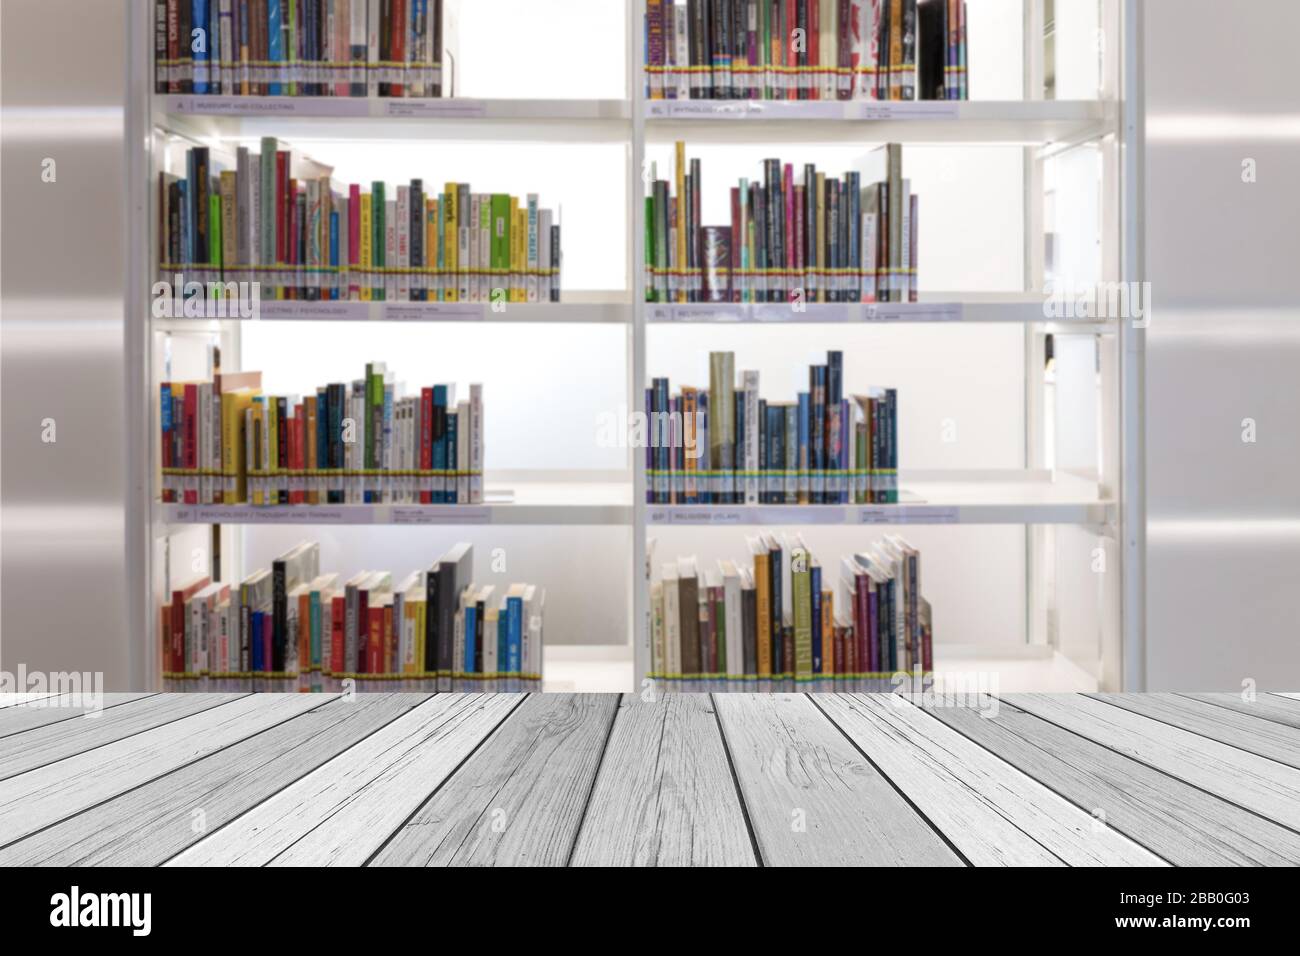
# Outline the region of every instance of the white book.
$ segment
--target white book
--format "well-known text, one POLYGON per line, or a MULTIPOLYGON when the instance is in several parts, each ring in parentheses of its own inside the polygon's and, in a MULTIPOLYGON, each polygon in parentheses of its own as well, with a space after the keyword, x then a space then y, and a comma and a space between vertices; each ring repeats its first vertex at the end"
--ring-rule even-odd
POLYGON ((744 483, 744 500, 746 505, 756 505, 759 501, 759 478, 757 474, 759 467, 760 435, 759 408, 759 372, 755 370, 745 370, 742 374, 744 397, 744 467, 747 473, 744 483))
POLYGON ((539 213, 539 262, 538 301, 545 302, 551 301, 552 277, 550 273, 550 268, 552 256, 551 239, 552 214, 550 210, 542 209, 539 213))
POLYGON ((663 616, 664 620, 663 637, 664 645, 662 654, 664 663, 664 677, 680 680, 682 670, 680 651, 681 632, 680 627, 680 599, 678 570, 676 562, 666 562, 661 565, 661 574, 663 593, 663 616))
POLYGON ((741 595, 741 578, 734 562, 729 560, 719 562, 724 598, 725 639, 727 656, 726 663, 727 680, 739 681, 744 674, 743 661, 743 633, 741 595))
MULTIPOLYGON (((264 261, 262 251, 260 222, 261 224, 261 156, 257 153, 250 153, 248 157, 248 172, 246 186, 249 217, 245 227, 248 233, 248 245, 249 255, 246 262, 251 265, 262 265, 264 261)), ((250 270, 247 277, 250 281, 266 279, 264 273, 259 270, 250 270)))
POLYGON ((397 278, 395 270, 388 268, 397 264, 396 214, 397 210, 396 200, 385 200, 385 275, 383 281, 386 301, 395 301, 397 293, 397 278))
POLYGON ((674 20, 674 42, 673 61, 676 67, 674 72, 677 88, 677 99, 685 100, 690 98, 690 77, 686 67, 690 62, 689 40, 690 28, 688 10, 685 4, 675 4, 672 8, 674 20))
POLYGON ((410 266, 410 190, 408 185, 398 185, 396 204, 396 256, 395 263, 399 270, 396 279, 396 300, 404 302, 410 298, 410 286, 408 270, 410 266))
MULTIPOLYGON (((367 42, 367 66, 366 73, 367 93, 368 97, 376 97, 378 93, 380 57, 381 15, 381 4, 375 0, 368 0, 368 27, 366 32, 367 42)), ((354 19, 353 38, 356 43, 355 23, 354 19)))
POLYGON ((819 45, 820 61, 817 79, 821 100, 836 100, 836 91, 840 86, 841 79, 838 73, 838 4, 821 3, 820 8, 820 36, 819 45))
POLYGON ((876 70, 879 59, 877 28, 882 0, 853 0, 852 14, 856 20, 856 28, 854 32, 853 51, 859 68, 854 79, 854 96, 859 99, 872 99, 876 97, 876 70))
POLYGON ((654 581, 650 587, 651 653, 651 663, 650 674, 657 679, 662 679, 665 672, 664 660, 664 589, 662 581, 654 581))
POLYGON ((527 254, 526 301, 535 304, 538 300, 538 292, 537 273, 539 266, 538 222, 538 195, 529 193, 526 198, 527 208, 527 231, 526 250, 527 254))
POLYGON ((491 262, 491 239, 492 235, 491 218, 491 194, 483 194, 479 195, 480 212, 476 221, 479 225, 478 234, 478 260, 480 272, 478 276, 478 302, 490 302, 493 278, 489 273, 491 262))
POLYGON ((484 413, 481 383, 470 384, 470 434, 469 449, 470 453, 469 468, 470 473, 469 502, 475 504, 482 503, 484 498, 484 413))
POLYGON ((543 615, 545 599, 545 589, 538 585, 529 585, 524 592, 524 608, 525 626, 523 630, 524 648, 523 652, 524 672, 540 680, 543 674, 544 658, 543 615))
POLYGON ((455 411, 457 430, 456 460, 453 466, 457 472, 455 482, 456 494, 455 502, 459 504, 468 504, 470 500, 470 450, 471 438, 469 434, 471 413, 469 400, 463 400, 457 403, 455 411))
POLYGON ((470 302, 481 302, 480 291, 480 271, 483 264, 480 257, 480 234, 481 198, 480 194, 475 193, 470 195, 468 257, 468 266, 469 278, 468 289, 470 302))

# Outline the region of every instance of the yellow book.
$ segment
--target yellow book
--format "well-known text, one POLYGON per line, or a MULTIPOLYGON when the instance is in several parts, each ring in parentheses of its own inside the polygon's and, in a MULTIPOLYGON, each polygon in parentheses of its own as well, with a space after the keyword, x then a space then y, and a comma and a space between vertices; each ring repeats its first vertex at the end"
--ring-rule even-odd
POLYGON ((224 480, 224 502, 228 504, 246 501, 246 486, 245 437, 243 433, 246 409, 252 404, 254 390, 239 390, 223 393, 221 397, 222 411, 222 468, 224 480))
POLYGON ((511 266, 513 277, 511 295, 513 301, 522 302, 526 301, 526 281, 525 277, 526 263, 527 211, 518 208, 517 200, 512 197, 511 266))
POLYGON ((362 274, 360 290, 362 301, 370 301, 372 297, 372 287, 373 277, 370 273, 372 265, 372 217, 371 194, 363 192, 360 197, 360 208, 361 212, 359 266, 362 274))
POLYGON ((444 301, 458 301, 458 285, 457 281, 458 267, 458 184, 449 182, 445 184, 444 202, 445 206, 443 241, 444 259, 444 301))
POLYGON ((266 504, 278 504, 279 472, 279 423, 278 406, 274 396, 268 396, 265 416, 266 454, 263 463, 267 478, 266 504))
POLYGON ((834 653, 834 613, 833 590, 823 590, 820 597, 821 603, 821 615, 822 675, 834 675, 836 663, 834 653))
POLYGON ((438 250, 439 242, 438 227, 438 199, 426 199, 424 205, 425 210, 424 251, 425 270, 429 272, 429 302, 442 302, 442 273, 438 268, 438 250))

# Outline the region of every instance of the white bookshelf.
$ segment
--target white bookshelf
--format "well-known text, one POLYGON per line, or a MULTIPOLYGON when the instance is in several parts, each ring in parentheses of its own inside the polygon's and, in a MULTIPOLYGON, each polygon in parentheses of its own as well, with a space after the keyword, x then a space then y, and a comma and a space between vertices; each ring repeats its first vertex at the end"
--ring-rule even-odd
MULTIPOLYGON (((950 534, 940 526, 1017 526, 1024 533, 1023 643, 1064 652, 1052 623, 1067 577, 1078 577, 1078 562, 1061 562, 1057 529, 1072 529, 1101 541, 1110 565, 1105 581, 1081 583, 1098 591, 1093 616, 1100 631, 1094 675, 1109 690, 1131 684, 1122 647, 1140 637, 1134 591, 1141 579, 1141 550, 1125 530, 1141 523, 1141 470, 1132 436, 1141 381, 1134 356, 1141 335, 1122 321, 1054 319, 1044 308, 1045 163, 1078 147, 1097 150, 1101 201, 1100 255, 1106 280, 1133 275, 1132 250, 1119 229, 1132 172, 1121 165, 1121 147, 1135 132, 1118 91, 1131 70, 1118 55, 1108 55, 1097 99, 1042 100, 1042 43, 1026 41, 1022 99, 931 103, 650 102, 642 98, 642 0, 627 0, 625 99, 493 99, 379 100, 153 95, 148 53, 134 81, 151 146, 133 159, 139 249, 133 250, 140 314, 148 316, 148 289, 153 280, 155 158, 159 136, 231 149, 265 135, 313 141, 325 161, 331 144, 458 140, 484 144, 621 144, 626 158, 626 282, 602 292, 567 291, 561 303, 508 304, 503 312, 476 303, 263 302, 257 319, 150 319, 132 363, 137 377, 135 452, 156 465, 156 382, 171 376, 158 349, 189 349, 189 340, 220 341, 224 360, 238 368, 244 329, 258 323, 426 324, 555 326, 574 337, 612 326, 624 335, 628 409, 639 409, 651 370, 649 341, 667 329, 809 325, 876 328, 901 340, 946 326, 962 330, 1011 329, 1026 369, 1023 403, 1012 426, 1024 432, 1021 468, 910 471, 903 433, 902 501, 895 505, 797 506, 663 506, 646 504, 643 449, 629 449, 623 473, 512 484, 509 500, 491 501, 495 476, 486 474, 489 502, 480 506, 379 505, 278 507, 165 505, 158 503, 156 467, 145 472, 139 521, 151 530, 136 598, 144 602, 146 661, 156 657, 153 608, 168 586, 172 542, 219 529, 225 580, 238 580, 243 529, 270 526, 348 526, 452 528, 475 525, 524 528, 540 552, 560 528, 629 530, 627 629, 608 642, 631 641, 636 690, 649 670, 647 536, 656 536, 661 555, 675 554, 672 536, 695 529, 730 535, 731 550, 739 554, 744 528, 870 529, 863 544, 888 530, 922 526, 929 535, 950 534), (1021 290, 924 292, 917 303, 810 304, 798 312, 783 304, 662 304, 645 302, 643 172, 649 150, 678 138, 694 144, 752 145, 755 164, 765 143, 791 152, 791 144, 902 144, 935 149, 984 145, 1016 149, 1023 154, 1023 280, 1021 290), (1048 412, 1040 369, 1047 335, 1090 336, 1096 344, 1097 467, 1053 469, 1043 435, 1048 412)), ((1122 42, 1133 0, 1100 0, 1106 50, 1128 52, 1122 42)), ((1042 37, 1042 0, 1024 0, 1024 37, 1042 37)), ((134 21, 137 47, 150 51, 151 10, 134 21)), ((945 594, 926 592, 941 616, 945 594)), ((943 664, 943 633, 935 655, 943 664)), ((494 402, 490 414, 508 413, 494 402)), ((541 459, 530 467, 555 468, 541 459)))

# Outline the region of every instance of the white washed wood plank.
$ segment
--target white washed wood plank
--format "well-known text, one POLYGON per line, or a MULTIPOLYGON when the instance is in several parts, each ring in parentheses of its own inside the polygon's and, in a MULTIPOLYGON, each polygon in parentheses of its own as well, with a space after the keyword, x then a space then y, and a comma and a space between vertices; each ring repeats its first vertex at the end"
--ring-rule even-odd
POLYGON ((756 866, 757 861, 711 703, 707 694, 668 694, 658 701, 647 704, 634 695, 623 696, 573 854, 572 865, 627 866, 665 865, 670 866, 701 865, 756 866))
POLYGON ((47 725, 18 735, 0 738, 0 780, 76 755, 227 703, 233 699, 230 694, 176 693, 154 695, 130 704, 47 725))
POLYGON ((1300 830, 1300 771, 1279 763, 1084 696, 1041 694, 1010 694, 1004 698, 1007 702, 1210 792, 1295 830, 1300 830))
POLYGON ((1292 692, 1273 692, 1278 696, 1300 701, 1300 693, 1292 692))
POLYGON ((1143 693, 1139 694, 1093 694, 1089 696, 1102 701, 1220 742, 1300 769, 1300 732, 1267 720, 1169 693, 1143 693))
POLYGON ((0 850, 0 866, 27 865, 89 866, 93 865, 156 866, 269 797, 427 699, 428 694, 363 694, 337 700, 277 725, 34 834, 0 850))
POLYGON ((816 701, 931 822, 975 865, 1164 865, 1158 857, 1122 835, 1098 824, 1092 817, 1004 761, 896 695, 820 695, 816 701))
POLYGON ((1238 693, 1188 693, 1181 696, 1278 723, 1293 728, 1300 729, 1300 701, 1266 693, 1256 694, 1252 699, 1246 700, 1238 693))
POLYGON ((714 703, 764 865, 833 866, 888 865, 963 866, 964 862, 805 694, 714 694, 714 703))
POLYGON ((619 700, 616 694, 543 694, 530 696, 392 838, 369 865, 523 865, 564 866, 570 856, 619 700))
POLYGON ((88 713, 101 713, 110 708, 152 696, 146 693, 114 693, 104 693, 99 707, 94 708, 83 705, 71 695, 61 695, 0 710, 0 739, 81 716, 88 713))
POLYGON ((228 703, 13 777, 0 782, 0 847, 80 811, 327 702, 333 696, 304 694, 270 694, 257 696, 231 695, 228 703))
POLYGON ((930 704, 926 711, 1099 819, 1178 866, 1293 865, 1300 863, 1300 835, 1139 762, 1001 701, 995 716, 984 716, 977 707, 930 704))
POLYGON ((356 865, 364 863, 485 738, 522 701, 519 695, 436 695, 324 765, 172 859, 167 865, 356 865))

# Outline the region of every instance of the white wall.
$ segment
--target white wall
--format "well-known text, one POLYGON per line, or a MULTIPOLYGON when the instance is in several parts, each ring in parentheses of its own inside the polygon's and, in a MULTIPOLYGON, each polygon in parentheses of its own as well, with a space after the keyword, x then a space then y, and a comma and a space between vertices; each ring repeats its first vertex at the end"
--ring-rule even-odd
POLYGON ((1300 433, 1296 412, 1300 399, 1300 241, 1296 240, 1300 213, 1300 99, 1288 77, 1295 61, 1293 40, 1300 32, 1300 5, 1288 0, 1260 0, 1227 8, 1213 0, 1150 0, 1143 4, 1146 101, 1146 262, 1155 308, 1146 343, 1148 580, 1146 653, 1147 689, 1237 690, 1249 679, 1262 688, 1295 690, 1300 684, 1300 481, 1300 433), (1232 69, 1205 69, 1204 51, 1229 51, 1232 69), (1256 421, 1257 441, 1243 443, 1243 419, 1256 421), (1242 163, 1255 162, 1257 181, 1242 182, 1242 163))

